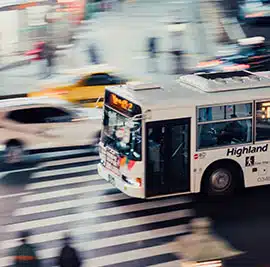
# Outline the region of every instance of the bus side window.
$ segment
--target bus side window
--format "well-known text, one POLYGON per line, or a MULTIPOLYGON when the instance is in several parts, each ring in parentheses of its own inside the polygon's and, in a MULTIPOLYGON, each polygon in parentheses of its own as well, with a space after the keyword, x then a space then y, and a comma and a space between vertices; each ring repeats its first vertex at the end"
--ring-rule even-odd
POLYGON ((235 144, 248 143, 252 141, 252 119, 244 119, 242 120, 237 120, 222 122, 202 124, 198 126, 199 145, 198 143, 199 148, 203 148, 219 146, 235 144))
POLYGON ((259 141, 270 140, 270 105, 269 101, 267 102, 256 103, 256 141, 259 141))
POLYGON ((247 138, 247 133, 250 132, 251 128, 251 124, 250 122, 250 127, 248 127, 247 123, 240 121, 231 121, 223 123, 222 124, 218 134, 218 145, 228 145, 236 143, 244 143, 249 142, 252 140, 247 138))
POLYGON ((217 139, 215 135, 215 132, 213 128, 213 124, 211 123, 209 124, 204 124, 199 126, 198 128, 199 144, 199 148, 213 147, 217 145, 217 139))

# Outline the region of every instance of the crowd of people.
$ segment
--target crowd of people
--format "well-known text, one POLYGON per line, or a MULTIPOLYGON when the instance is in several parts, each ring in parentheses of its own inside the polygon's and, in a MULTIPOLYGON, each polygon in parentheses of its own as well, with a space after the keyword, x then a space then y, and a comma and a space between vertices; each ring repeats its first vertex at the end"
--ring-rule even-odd
MULTIPOLYGON (((13 261, 13 267, 40 267, 42 263, 38 256, 34 247, 30 244, 28 239, 31 234, 29 231, 22 231, 19 236, 20 242, 21 244, 17 247, 15 249, 12 253, 13 261)), ((70 235, 63 236, 63 243, 62 247, 58 256, 55 260, 55 265, 61 267, 80 267, 82 262, 80 256, 78 252, 71 244, 72 239, 70 235)))

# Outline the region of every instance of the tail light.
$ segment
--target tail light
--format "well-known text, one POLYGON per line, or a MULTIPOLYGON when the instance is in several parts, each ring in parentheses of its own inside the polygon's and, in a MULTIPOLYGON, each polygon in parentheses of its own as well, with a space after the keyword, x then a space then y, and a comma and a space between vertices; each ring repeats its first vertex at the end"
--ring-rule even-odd
POLYGON ((211 61, 207 61, 198 63, 197 66, 198 67, 209 67, 218 65, 224 63, 220 60, 213 60, 211 61))
POLYGON ((256 12, 258 13, 254 13, 245 15, 246 18, 251 18, 260 17, 264 16, 264 12, 256 12))
POLYGON ((250 65, 246 64, 238 64, 240 65, 228 66, 227 66, 223 68, 225 72, 226 71, 235 71, 249 69, 250 67, 250 65))

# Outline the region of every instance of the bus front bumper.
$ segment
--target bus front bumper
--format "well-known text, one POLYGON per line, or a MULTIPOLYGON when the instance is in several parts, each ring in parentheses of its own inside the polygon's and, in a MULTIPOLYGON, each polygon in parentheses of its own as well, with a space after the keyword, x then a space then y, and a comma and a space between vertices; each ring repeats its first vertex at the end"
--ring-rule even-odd
POLYGON ((110 183, 115 187, 125 194, 131 197, 145 199, 144 188, 142 187, 135 186, 126 182, 120 177, 107 170, 100 162, 97 167, 98 171, 98 174, 103 178, 110 183))

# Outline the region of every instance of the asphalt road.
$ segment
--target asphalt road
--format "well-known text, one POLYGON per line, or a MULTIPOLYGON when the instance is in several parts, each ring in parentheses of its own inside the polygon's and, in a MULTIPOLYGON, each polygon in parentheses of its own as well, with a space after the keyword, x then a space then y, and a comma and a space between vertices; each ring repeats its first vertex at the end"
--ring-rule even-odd
POLYGON ((214 233, 228 241, 233 247, 241 251, 245 252, 245 254, 227 262, 228 266, 248 266, 252 267, 257 266, 269 266, 270 262, 269 248, 270 242, 270 232, 269 228, 270 218, 270 209, 268 204, 269 200, 270 189, 269 185, 264 187, 261 187, 246 189, 241 193, 229 199, 220 199, 213 201, 211 201, 197 197, 197 202, 194 202, 194 207, 197 216, 210 218, 213 222, 213 229, 214 233))

